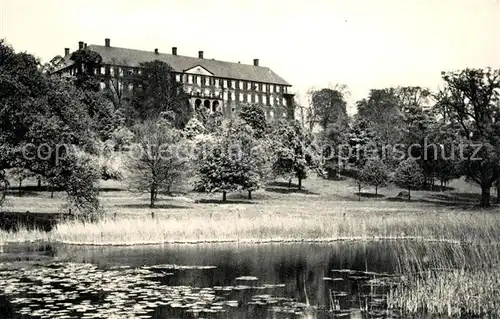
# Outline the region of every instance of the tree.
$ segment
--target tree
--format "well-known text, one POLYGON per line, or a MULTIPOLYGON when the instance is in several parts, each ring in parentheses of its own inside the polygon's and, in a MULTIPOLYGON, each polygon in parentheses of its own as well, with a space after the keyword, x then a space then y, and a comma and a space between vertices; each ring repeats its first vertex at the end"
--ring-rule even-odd
POLYGON ((204 126, 197 118, 193 117, 193 118, 189 120, 184 129, 185 134, 188 139, 192 139, 196 136, 205 133, 205 128, 204 126))
POLYGON ((375 160, 368 160, 362 169, 361 178, 362 181, 367 184, 375 187, 375 194, 378 194, 378 188, 386 186, 390 178, 389 171, 387 167, 382 160, 378 160, 374 159, 375 160))
POLYGON ((349 133, 349 124, 345 118, 340 118, 335 123, 329 124, 327 128, 321 133, 321 137, 323 154, 323 167, 327 173, 328 177, 331 178, 336 174, 337 178, 340 178, 342 168, 345 167, 346 162, 343 157, 344 154, 340 154, 343 145, 348 145, 350 136, 349 133))
POLYGON ((278 176, 282 176, 290 180, 294 177, 298 179, 298 188, 301 189, 303 179, 307 178, 307 173, 308 169, 318 169, 319 159, 320 153, 318 149, 314 147, 312 136, 304 131, 298 121, 286 121, 280 120, 272 133, 275 138, 274 150, 272 168, 274 173, 278 176))
POLYGON ((17 180, 18 182, 18 195, 21 196, 22 194, 22 183, 25 179, 33 176, 34 174, 30 171, 24 168, 20 167, 14 167, 10 172, 11 177, 17 180))
POLYGON ((411 189, 415 189, 422 185, 424 178, 423 173, 421 168, 416 161, 412 158, 408 158, 400 163, 395 172, 394 178, 394 182, 399 185, 407 189, 409 193, 409 201, 411 198, 411 189))
POLYGON ((489 69, 467 69, 459 71, 441 73, 446 85, 435 97, 438 102, 436 107, 444 111, 448 116, 446 120, 448 124, 456 128, 457 138, 460 139, 461 146, 469 145, 461 150, 461 157, 466 177, 481 187, 481 193, 480 206, 485 207, 490 206, 490 189, 500 176, 500 155, 498 150, 500 146, 500 125, 498 121, 500 117, 499 97, 500 83, 500 70, 489 69))
POLYGON ((372 89, 369 94, 368 98, 358 101, 357 104, 358 112, 357 117, 366 121, 376 133, 383 145, 394 145, 400 141, 404 132, 402 129, 404 126, 402 112, 400 108, 400 101, 396 89, 392 88, 386 89, 372 89))
POLYGON ((347 142, 350 148, 350 154, 340 154, 341 149, 338 156, 342 156, 341 158, 348 163, 343 163, 347 168, 361 171, 365 164, 369 160, 376 160, 381 158, 380 140, 375 131, 371 127, 369 122, 363 119, 356 118, 346 133, 347 142))
POLYGON ((131 98, 131 104, 128 111, 128 122, 132 123, 137 120, 145 120, 156 119, 162 117, 171 122, 174 127, 182 129, 192 116, 192 112, 187 95, 184 91, 181 83, 177 82, 171 66, 164 62, 156 60, 151 62, 145 62, 140 64, 141 72, 130 75, 129 80, 134 87, 131 98))
POLYGON ((49 78, 38 69, 39 62, 32 55, 25 53, 17 53, 10 47, 0 40, 0 128, 0 148, 0 170, 16 167, 27 169, 38 175, 53 179, 57 186, 65 190, 69 200, 85 213, 92 213, 97 211, 99 205, 95 183, 98 177, 95 173, 94 167, 85 156, 76 156, 74 150, 95 151, 94 147, 95 135, 92 129, 92 122, 81 94, 69 83, 53 78, 49 78))
POLYGON ((269 140, 259 139, 250 125, 240 121, 231 123, 226 133, 225 138, 227 145, 236 146, 239 148, 239 165, 235 166, 239 168, 238 172, 240 173, 239 182, 242 189, 248 191, 248 199, 252 199, 252 192, 262 187, 270 173, 269 160, 269 140))
MULTIPOLYGON (((131 83, 131 75, 130 71, 124 70, 123 73, 117 72, 113 72, 109 74, 106 74, 105 81, 106 84, 103 91, 105 97, 111 101, 114 106, 115 110, 121 109, 125 107, 125 103, 127 99, 127 91, 128 87, 131 83)), ((119 61, 115 59, 111 59, 111 63, 115 65, 127 65, 127 62, 125 60, 119 61)))
POLYGON ((261 187, 268 173, 266 151, 262 148, 263 140, 257 140, 251 127, 243 121, 228 122, 223 128, 221 133, 215 136, 209 146, 200 160, 200 165, 198 171, 197 189, 209 192, 222 192, 224 203, 227 199, 227 193, 240 190, 247 190, 249 199, 253 191, 261 187))
POLYGON ((347 118, 346 103, 342 92, 336 89, 324 88, 317 91, 313 91, 311 94, 311 99, 312 111, 310 121, 313 125, 318 123, 322 129, 326 130, 329 125, 335 123, 341 118, 347 118))
POLYGON ((256 138, 262 138, 266 131, 267 126, 265 113, 263 109, 259 105, 253 104, 244 104, 241 108, 239 116, 242 120, 252 128, 256 138))
POLYGON ((166 121, 161 120, 157 122, 147 121, 134 127, 135 135, 136 149, 131 152, 126 165, 130 171, 129 182, 131 188, 141 191, 147 191, 150 196, 150 207, 154 208, 158 192, 162 190, 170 191, 170 187, 176 182, 181 182, 188 172, 189 168, 190 157, 182 151, 187 147, 187 142, 179 130, 171 127, 166 121))
POLYGON ((0 169, 0 208, 3 204, 5 199, 5 194, 9 186, 9 183, 4 170, 2 169, 0 169))

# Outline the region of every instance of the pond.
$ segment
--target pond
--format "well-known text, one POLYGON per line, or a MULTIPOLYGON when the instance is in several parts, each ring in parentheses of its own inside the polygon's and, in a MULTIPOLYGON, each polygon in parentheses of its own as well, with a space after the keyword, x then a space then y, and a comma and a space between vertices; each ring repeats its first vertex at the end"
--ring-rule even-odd
POLYGON ((386 318, 399 317, 397 312, 387 310, 386 298, 390 287, 400 282, 396 255, 400 252, 396 242, 341 242, 326 244, 284 244, 244 245, 230 244, 137 246, 133 247, 97 247, 54 245, 6 245, 0 256, 0 318, 294 318, 386 318))

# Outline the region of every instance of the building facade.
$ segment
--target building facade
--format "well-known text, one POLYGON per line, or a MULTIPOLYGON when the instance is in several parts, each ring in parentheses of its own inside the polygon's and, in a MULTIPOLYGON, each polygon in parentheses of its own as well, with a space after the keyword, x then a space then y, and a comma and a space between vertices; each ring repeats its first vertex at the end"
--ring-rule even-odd
MULTIPOLYGON (((290 91, 291 85, 269 68, 259 65, 259 59, 254 59, 252 64, 235 63, 205 58, 203 51, 199 51, 197 57, 193 57, 178 55, 176 47, 172 47, 171 53, 162 53, 155 49, 151 51, 146 51, 115 47, 111 46, 111 39, 105 39, 104 45, 87 45, 83 42, 79 41, 79 49, 87 49, 97 52, 102 58, 102 67, 95 71, 102 76, 101 88, 110 84, 106 81, 106 77, 118 78, 129 72, 140 72, 140 63, 157 60, 167 63, 173 68, 176 81, 182 83, 185 91, 189 96, 191 107, 195 110, 202 107, 211 112, 220 111, 226 117, 235 116, 243 104, 257 104, 263 108, 269 121, 275 121, 283 118, 294 119, 294 108, 293 95, 290 91)), ((65 73, 72 74, 76 72, 74 63, 70 59, 71 53, 69 48, 65 48, 64 63, 54 73, 61 74, 65 73)), ((130 87, 123 87, 124 91, 132 90, 130 87)))

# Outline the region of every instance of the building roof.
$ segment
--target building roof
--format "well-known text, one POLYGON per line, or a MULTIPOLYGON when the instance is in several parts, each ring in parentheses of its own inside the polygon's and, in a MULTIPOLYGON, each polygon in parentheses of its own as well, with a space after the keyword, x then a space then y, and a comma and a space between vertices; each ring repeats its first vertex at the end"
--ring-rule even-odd
MULTIPOLYGON (((216 77, 234 79, 238 79, 266 83, 279 84, 288 86, 292 86, 277 74, 267 67, 215 60, 162 53, 156 53, 153 51, 146 51, 115 47, 108 47, 100 45, 89 45, 87 48, 100 54, 105 64, 119 65, 133 67, 139 67, 140 63, 157 60, 165 62, 171 66, 175 72, 181 73, 194 67, 200 66, 211 72, 216 77)), ((69 56, 65 56, 66 63, 60 70, 68 67, 73 64, 69 56)))

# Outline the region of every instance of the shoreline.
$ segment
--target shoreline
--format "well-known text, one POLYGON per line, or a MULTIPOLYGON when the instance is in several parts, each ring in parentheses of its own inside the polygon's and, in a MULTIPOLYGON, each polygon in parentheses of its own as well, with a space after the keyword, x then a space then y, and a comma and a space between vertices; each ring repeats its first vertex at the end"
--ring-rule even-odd
POLYGON ((10 244, 43 243, 50 243, 75 246, 101 247, 105 246, 112 247, 151 246, 168 245, 195 245, 241 244, 250 245, 273 244, 323 243, 348 242, 374 242, 413 241, 418 241, 430 243, 445 243, 457 245, 475 244, 473 243, 462 242, 457 240, 428 238, 415 236, 385 236, 379 237, 376 236, 372 237, 347 237, 325 238, 286 239, 224 239, 202 240, 180 240, 132 242, 126 243, 122 242, 118 243, 109 242, 97 243, 57 240, 45 240, 41 239, 18 241, 3 241, 0 245, 10 244))

